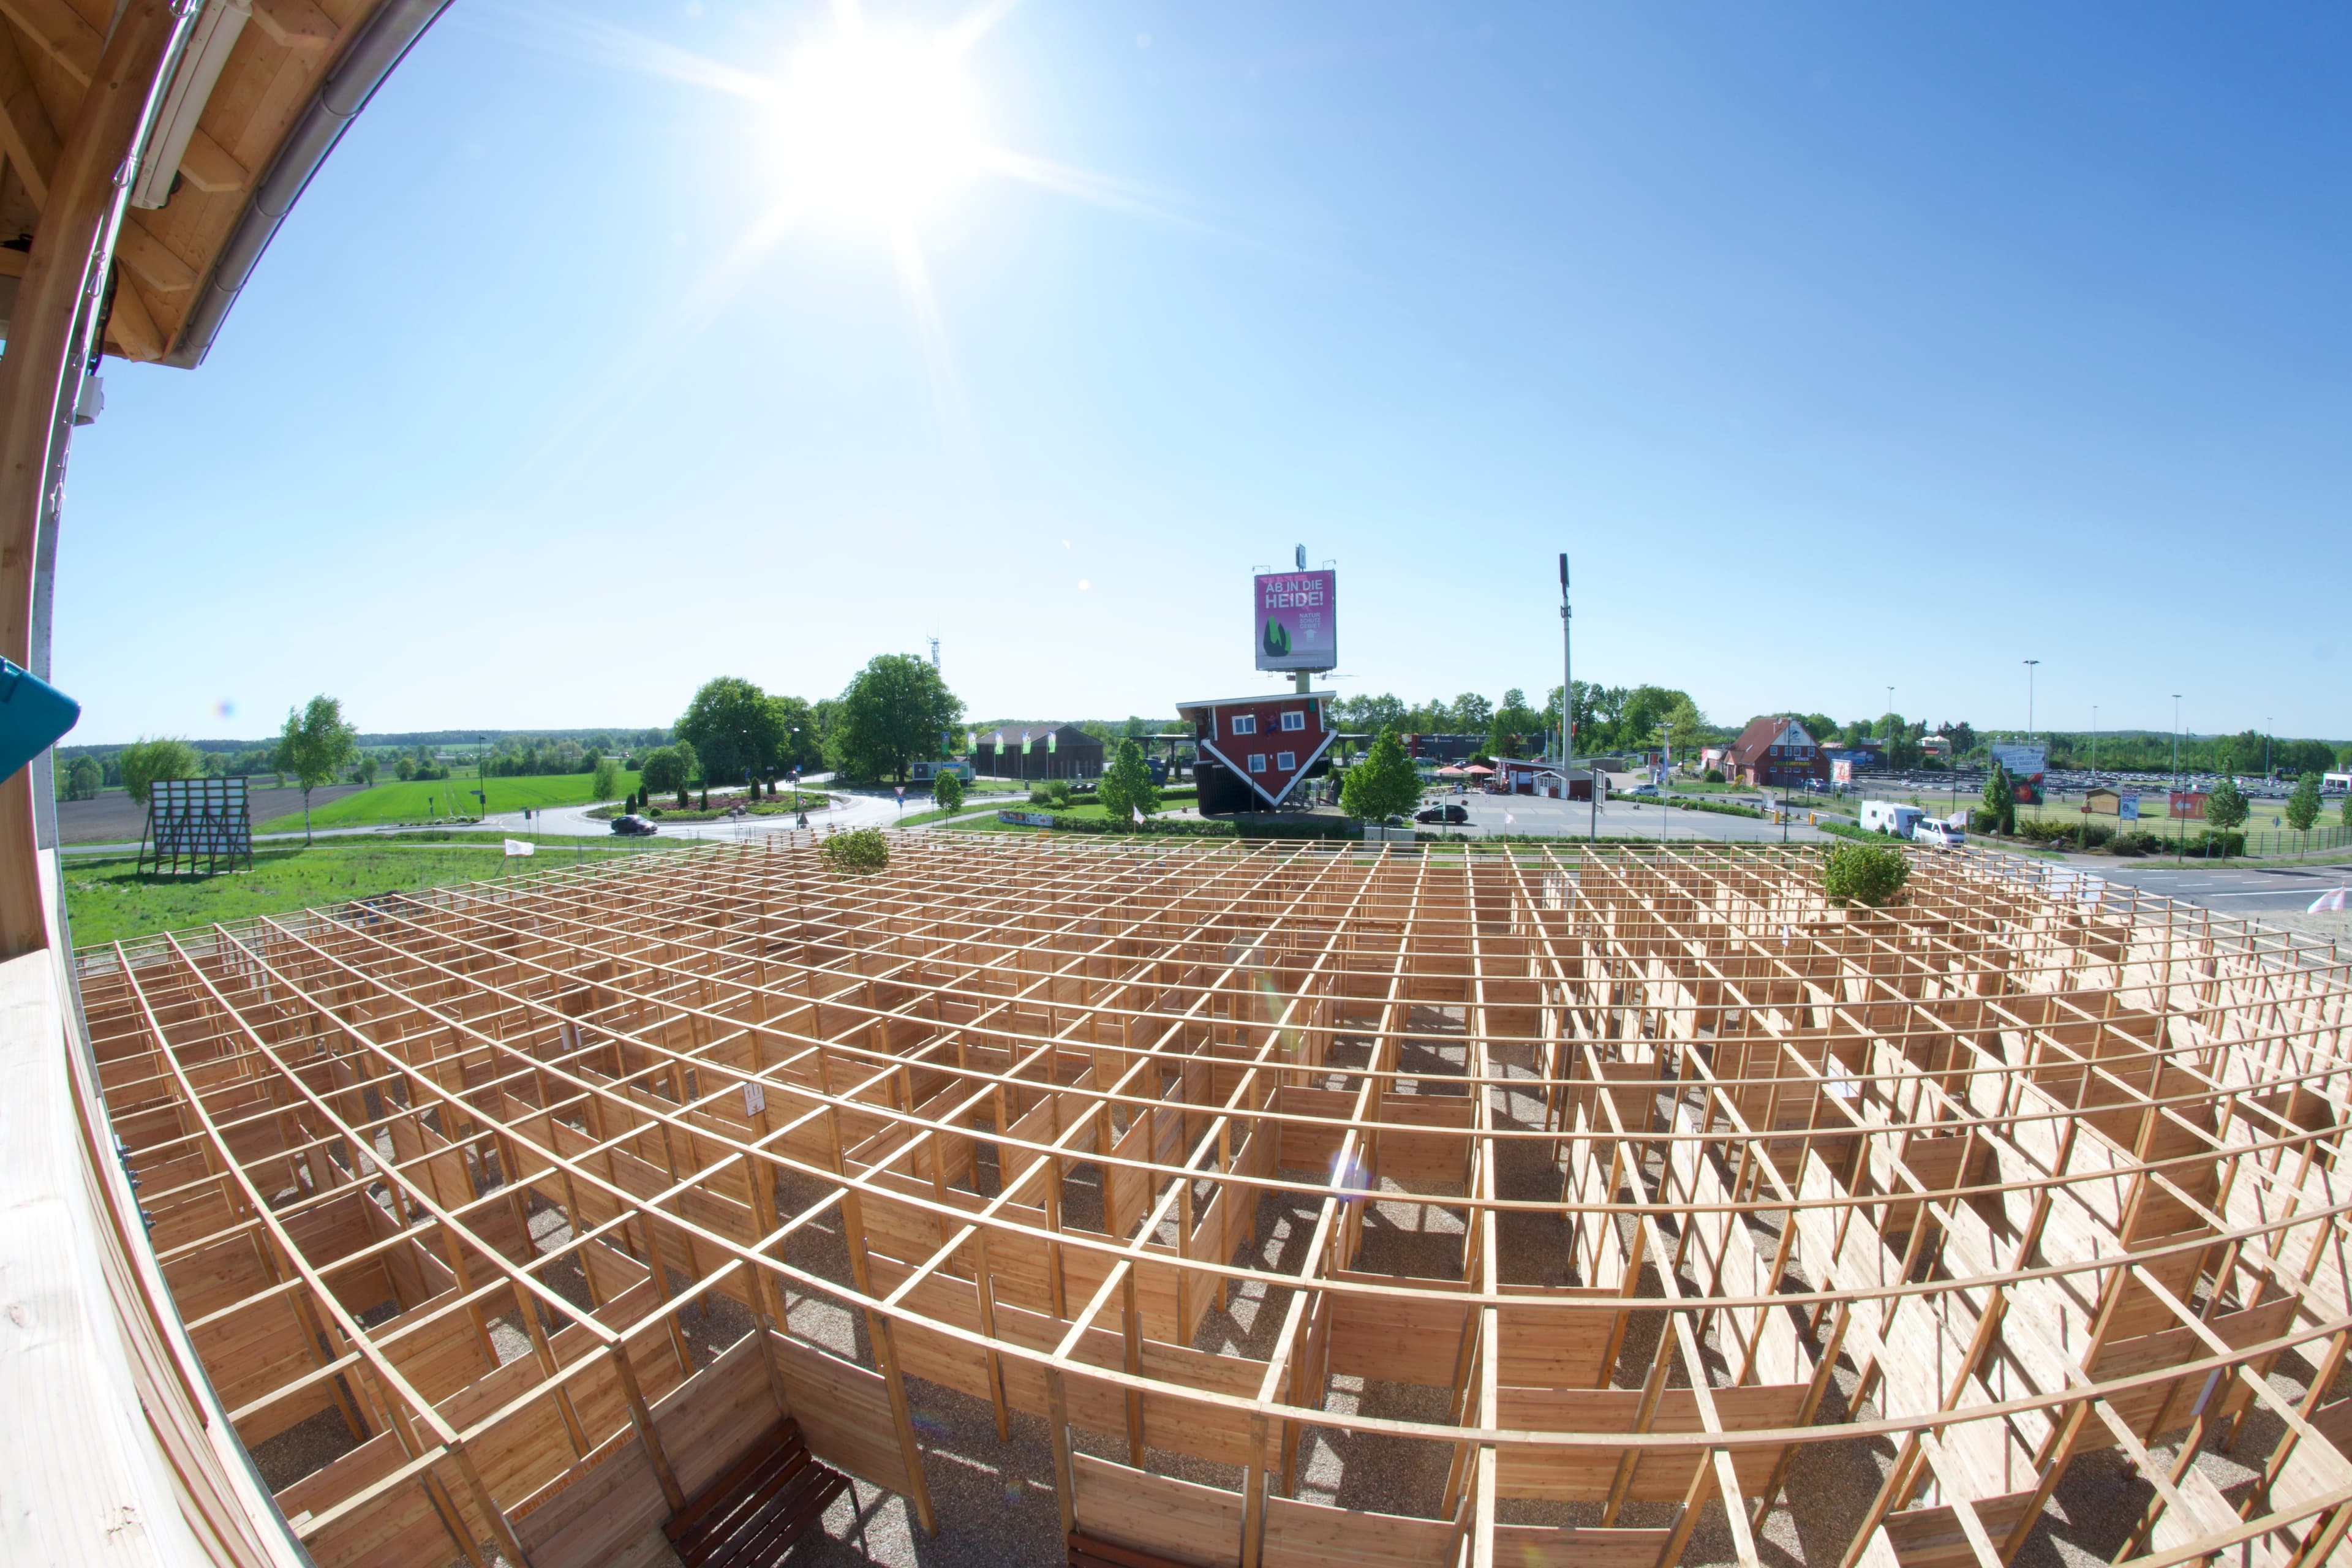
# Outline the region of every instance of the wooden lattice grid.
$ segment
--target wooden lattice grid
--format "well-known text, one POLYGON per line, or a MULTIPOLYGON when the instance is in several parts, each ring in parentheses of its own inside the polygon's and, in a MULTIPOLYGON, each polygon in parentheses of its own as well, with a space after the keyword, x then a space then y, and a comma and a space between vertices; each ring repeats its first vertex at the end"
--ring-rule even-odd
POLYGON ((1921 854, 1899 908, 1830 910, 1815 849, 1703 847, 1432 854, 906 836, 881 875, 834 877, 802 836, 378 900, 80 954, 91 1043, 167 1280, 240 1433, 259 1456, 297 1426, 341 1425, 331 1457, 272 1484, 317 1561, 589 1561, 672 1512, 786 1413, 828 1462, 897 1493, 934 1530, 910 1378, 1048 1419, 1064 1533, 1192 1562, 1676 1562, 1716 1502, 1715 1555, 1752 1563, 1803 1445, 1872 1444, 1882 1480, 1842 1541, 1843 1563, 1921 1568, 2014 1558, 2075 1453, 2115 1448, 2153 1490, 2121 1557, 2317 1563, 2336 1549, 2352 1491, 2333 1392, 2348 1326, 2340 1176, 2347 968, 2334 951, 2072 873, 1978 852, 1921 854), (1302 1448, 1334 1436, 1439 1451, 1443 1488, 1351 1510, 1299 1498, 1302 1448), (2257 1486, 2228 1499, 2189 1459, 2257 1416, 2273 1437, 2257 1486), (1367 1414, 1387 1384, 1443 1390, 1443 1420, 1367 1414), (1248 1345, 1217 1342, 1239 1297, 1270 1316, 1248 1345), (732 1303, 732 1343, 688 1344, 711 1302, 732 1303), (1278 1270, 1260 1234, 1276 1209, 1298 1221, 1278 1270), (822 1347, 806 1326, 825 1312, 865 1331, 822 1347))

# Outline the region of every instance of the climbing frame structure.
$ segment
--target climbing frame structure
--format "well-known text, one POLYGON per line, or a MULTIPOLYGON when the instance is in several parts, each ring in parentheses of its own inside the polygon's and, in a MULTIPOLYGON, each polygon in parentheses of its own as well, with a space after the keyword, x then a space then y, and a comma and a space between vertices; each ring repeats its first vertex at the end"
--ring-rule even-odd
POLYGON ((2144 1568, 2213 1559, 2284 1568, 2327 1560, 2352 1518, 2345 1235, 2347 966, 2333 949, 1995 854, 1921 852, 1897 906, 1830 908, 1816 848, 1368 849, 938 834, 896 837, 887 871, 835 876, 806 836, 635 857, 630 864, 404 894, 78 954, 99 1079, 170 1290, 230 1418, 317 1563, 591 1563, 624 1558, 787 1430, 866 1503, 893 1492, 922 1531, 992 1528, 933 1502, 931 1475, 1043 1428, 1059 1522, 1049 1550, 1076 1563, 1600 1565, 1794 1560, 1825 1568, 1997 1568, 2040 1537, 2144 1568), (2121 1470, 2125 1513, 2102 1526, 2053 1505, 2070 1467, 2092 1455, 2121 1470))

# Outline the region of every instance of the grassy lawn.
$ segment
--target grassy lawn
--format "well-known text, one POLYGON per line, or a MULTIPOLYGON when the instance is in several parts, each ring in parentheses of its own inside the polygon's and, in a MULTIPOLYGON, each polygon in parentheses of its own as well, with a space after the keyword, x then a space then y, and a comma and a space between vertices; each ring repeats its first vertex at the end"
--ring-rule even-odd
POLYGON ((284 913, 396 890, 408 890, 612 858, 617 855, 664 852, 659 843, 623 847, 597 843, 576 849, 550 843, 530 860, 508 861, 495 836, 478 843, 406 843, 374 837, 256 852, 253 870, 205 879, 142 877, 135 873, 135 857, 66 857, 64 869, 73 942, 84 946, 267 914, 284 913))
MULTIPOLYGON (((453 777, 446 780, 383 783, 313 809, 310 824, 317 828, 369 826, 480 815, 482 809, 470 792, 478 786, 472 777, 453 777)), ((589 773, 489 779, 486 785, 490 813, 592 804, 589 773)), ((304 823, 299 811, 254 826, 257 832, 299 830, 304 823)), ((631 771, 619 773, 621 790, 631 793, 637 786, 638 775, 631 771)))

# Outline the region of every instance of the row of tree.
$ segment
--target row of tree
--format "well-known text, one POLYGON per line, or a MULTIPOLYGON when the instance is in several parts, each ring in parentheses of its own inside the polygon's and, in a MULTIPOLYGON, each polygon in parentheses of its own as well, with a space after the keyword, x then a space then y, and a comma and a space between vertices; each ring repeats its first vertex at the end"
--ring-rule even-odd
POLYGON ((816 700, 765 692, 756 682, 738 676, 719 677, 702 684, 673 728, 675 739, 639 759, 643 784, 650 795, 675 794, 682 804, 693 787, 743 784, 754 799, 785 777, 828 767, 845 780, 906 783, 915 762, 950 754, 964 710, 934 666, 916 655, 885 654, 869 660, 837 698, 816 700))

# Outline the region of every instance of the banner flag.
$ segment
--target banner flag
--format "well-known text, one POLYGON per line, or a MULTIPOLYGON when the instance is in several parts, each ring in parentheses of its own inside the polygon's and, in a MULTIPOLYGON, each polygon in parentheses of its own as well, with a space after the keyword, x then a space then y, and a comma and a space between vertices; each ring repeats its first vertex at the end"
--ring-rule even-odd
POLYGON ((504 841, 504 853, 506 857, 530 857, 535 855, 536 847, 532 842, 507 837, 504 841))

